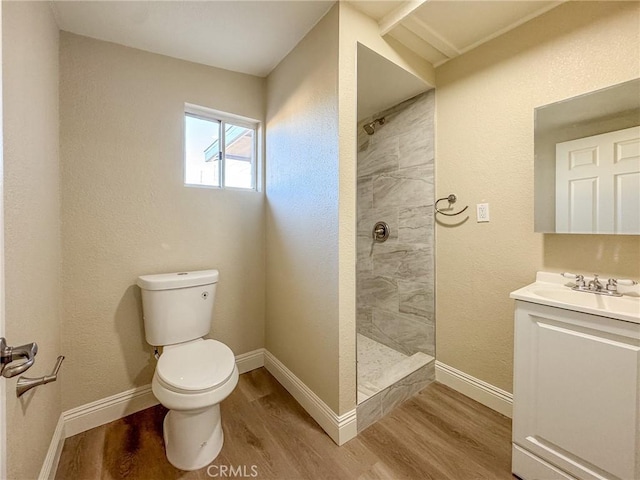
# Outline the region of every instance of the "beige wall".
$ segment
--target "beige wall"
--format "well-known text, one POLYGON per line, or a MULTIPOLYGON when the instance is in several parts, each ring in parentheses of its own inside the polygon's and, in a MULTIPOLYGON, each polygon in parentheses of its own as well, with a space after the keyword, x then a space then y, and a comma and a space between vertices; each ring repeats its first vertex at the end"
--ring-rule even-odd
MULTIPOLYGON (((34 366, 26 373, 29 377, 48 375, 61 351, 60 344, 60 270, 61 258, 58 137, 58 31, 48 2, 2 2, 3 105, 4 137, 5 297, 6 336, 10 346, 36 341, 39 349, 34 366)), ((7 419, 7 478, 18 479, 37 478, 61 412, 60 381, 40 387, 17 399, 15 392, 17 377, 6 380, 7 419)), ((66 362, 60 371, 63 378, 69 375, 66 362)))
POLYGON ((338 75, 338 10, 335 6, 285 58, 267 78, 267 160, 266 180, 267 202, 267 271, 266 348, 282 362, 327 404, 335 411, 339 411, 338 370, 338 352, 339 332, 338 309, 338 113, 337 85, 338 75))
POLYGON ((226 343, 238 355, 264 346, 264 193, 187 187, 183 186, 183 109, 186 102, 260 120, 264 119, 264 78, 224 71, 62 32, 60 43, 60 128, 62 173, 63 301, 63 349, 66 356, 63 404, 65 410, 150 382, 156 363, 144 337, 137 275, 212 268, 220 271, 212 336, 226 343))
POLYGON ((638 2, 568 2, 519 28, 437 68, 436 186, 439 198, 455 191, 462 205, 470 204, 471 215, 467 222, 453 228, 437 227, 437 318, 436 340, 438 360, 508 391, 512 390, 513 304, 508 293, 533 281, 537 270, 561 271, 566 270, 640 279, 640 236, 602 236, 546 235, 533 233, 533 112, 535 107, 594 90, 640 76, 639 23, 640 8, 638 2), (475 203, 490 202, 491 223, 479 224, 475 221, 475 203))
POLYGON ((356 386, 355 328, 356 148, 357 80, 356 62, 357 44, 361 43, 429 84, 433 84, 434 70, 428 63, 393 40, 385 41, 379 36, 377 23, 348 5, 339 2, 277 67, 267 78, 267 290, 266 347, 336 412, 341 414, 355 408, 356 386))

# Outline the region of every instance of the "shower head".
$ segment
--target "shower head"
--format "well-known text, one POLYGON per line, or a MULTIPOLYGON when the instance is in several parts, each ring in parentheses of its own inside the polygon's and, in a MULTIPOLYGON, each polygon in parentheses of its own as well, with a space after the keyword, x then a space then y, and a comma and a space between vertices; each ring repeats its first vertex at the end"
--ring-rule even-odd
POLYGON ((375 133, 375 129, 376 123, 382 126, 385 122, 385 117, 381 117, 377 119, 376 119, 369 123, 364 125, 363 128, 368 135, 373 135, 374 131, 375 133))

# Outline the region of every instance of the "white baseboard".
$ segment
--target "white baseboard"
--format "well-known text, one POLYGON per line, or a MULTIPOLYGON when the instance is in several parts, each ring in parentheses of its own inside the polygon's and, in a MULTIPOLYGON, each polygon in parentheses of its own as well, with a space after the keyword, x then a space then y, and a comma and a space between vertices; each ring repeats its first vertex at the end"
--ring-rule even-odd
POLYGON ((56 428, 53 433, 49 448, 37 480, 54 480, 64 444, 65 436, 64 416, 61 413, 56 428))
MULTIPOLYGON (((158 404, 159 403, 151 391, 151 385, 145 385, 72 409, 63 413, 66 438, 119 419, 158 404)), ((235 356, 237 366, 240 373, 244 373, 264 365, 264 350, 263 348, 235 356)))
POLYGON ((437 381, 504 415, 511 418, 512 414, 513 395, 512 394, 454 368, 439 361, 435 361, 436 381, 437 381))
POLYGON ((354 409, 342 415, 338 415, 270 352, 264 351, 264 366, 317 422, 336 444, 340 445, 357 436, 356 410, 354 409))
POLYGON ((67 438, 99 426, 103 425, 158 404, 159 403, 151 391, 151 385, 145 385, 116 394, 75 408, 64 412, 65 433, 67 438))
POLYGON ((242 354, 236 356, 235 359, 239 374, 243 374, 255 369, 260 368, 264 366, 264 361, 265 349, 261 348, 256 350, 242 354))

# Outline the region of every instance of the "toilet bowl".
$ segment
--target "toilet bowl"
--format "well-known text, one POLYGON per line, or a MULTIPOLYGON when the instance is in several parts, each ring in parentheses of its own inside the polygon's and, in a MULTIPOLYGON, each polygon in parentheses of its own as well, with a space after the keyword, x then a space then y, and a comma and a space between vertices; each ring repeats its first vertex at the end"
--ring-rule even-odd
POLYGON ((147 341, 154 346, 165 346, 159 358, 152 382, 152 391, 161 404, 169 409, 163 424, 163 433, 167 460, 180 470, 197 470, 211 463, 221 451, 224 439, 220 414, 220 402, 227 398, 237 385, 239 376, 233 352, 224 344, 215 340, 202 338, 210 329, 218 272, 214 270, 143 276, 137 280, 142 292, 145 329, 147 341))
POLYGON ((222 429, 219 404, 232 392, 237 384, 239 376, 232 351, 223 343, 213 340, 198 339, 178 346, 166 347, 158 362, 152 383, 152 391, 161 404, 170 410, 164 420, 163 428, 166 454, 170 463, 181 470, 197 470, 211 463, 218 455, 223 445, 224 437, 222 429))

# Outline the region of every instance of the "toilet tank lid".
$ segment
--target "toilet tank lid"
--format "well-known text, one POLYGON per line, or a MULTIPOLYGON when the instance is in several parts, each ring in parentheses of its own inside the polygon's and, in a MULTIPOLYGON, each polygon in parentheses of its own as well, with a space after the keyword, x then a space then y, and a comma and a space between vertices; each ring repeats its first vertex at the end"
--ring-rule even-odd
POLYGON ((181 272, 162 274, 146 275, 138 277, 137 284, 141 289, 150 290, 163 290, 184 288, 212 284, 218 282, 219 273, 218 270, 203 270, 199 271, 181 272))

